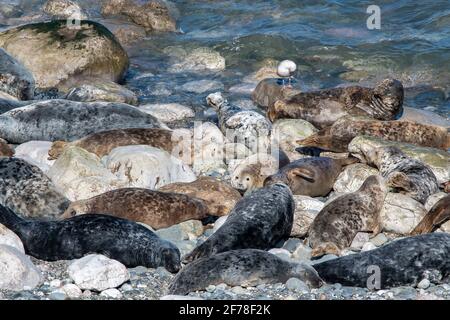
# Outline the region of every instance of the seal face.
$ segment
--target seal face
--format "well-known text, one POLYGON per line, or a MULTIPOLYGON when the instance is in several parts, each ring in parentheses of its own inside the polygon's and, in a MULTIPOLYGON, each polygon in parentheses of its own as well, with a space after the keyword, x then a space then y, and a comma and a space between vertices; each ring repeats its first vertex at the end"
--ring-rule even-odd
POLYGON ((434 232, 441 226, 445 223, 450 220, 450 195, 447 195, 438 201, 429 211, 411 233, 411 235, 416 235, 434 232))
POLYGON ((384 289, 403 285, 416 286, 423 278, 428 278, 431 282, 438 283, 450 275, 450 234, 442 233, 431 233, 397 240, 376 249, 346 256, 312 265, 326 283, 339 283, 346 286, 366 287, 370 285, 372 289, 384 289), (378 276, 378 281, 372 281, 378 276))
POLYGON ((202 199, 207 206, 209 214, 215 216, 223 216, 228 214, 242 197, 238 191, 234 189, 228 184, 211 177, 201 176, 195 181, 187 183, 181 182, 165 185, 158 189, 159 191, 168 192, 182 193, 194 198, 202 199))
POLYGON ((275 183, 280 182, 287 184, 295 195, 305 195, 313 197, 325 196, 331 191, 336 180, 344 166, 360 161, 354 157, 343 159, 335 159, 324 157, 315 157, 313 158, 305 158, 297 160, 280 169, 277 173, 266 178, 264 182, 265 186, 271 185, 275 183))
POLYGON ((373 149, 365 153, 364 155, 369 164, 375 165, 386 180, 388 186, 401 193, 406 194, 412 198, 424 204, 429 196, 439 191, 439 185, 436 177, 430 168, 420 161, 412 158, 406 155, 397 147, 392 146, 390 147, 384 147, 373 149))
POLYGON ((58 158, 68 146, 74 146, 82 148, 96 155, 101 158, 109 154, 114 148, 123 146, 136 145, 149 145, 166 151, 170 153, 172 152, 175 141, 172 140, 173 132, 169 130, 156 128, 130 128, 126 129, 116 129, 103 131, 90 134, 78 140, 71 142, 58 141, 54 142, 49 152, 49 160, 53 160, 58 158))
POLYGON ((110 191, 86 200, 74 201, 65 212, 62 217, 67 218, 79 215, 93 213, 110 215, 134 221, 141 222, 155 229, 166 228, 179 223, 189 220, 200 220, 208 216, 207 208, 203 201, 183 194, 161 192, 142 188, 123 188, 110 191))
POLYGON ((401 82, 391 79, 385 79, 376 85, 374 89, 355 86, 343 88, 336 88, 312 92, 303 92, 285 100, 279 100, 269 106, 267 114, 272 123, 275 119, 285 118, 304 119, 319 128, 324 128, 331 125, 340 118, 347 115, 354 116, 366 116, 374 119, 383 120, 391 120, 396 119, 401 115, 404 95, 404 90, 401 82))
POLYGON ((322 285, 322 281, 312 267, 304 264, 292 263, 284 260, 272 254, 265 251, 252 249, 244 249, 240 250, 233 250, 207 257, 199 259, 189 264, 182 269, 173 280, 169 287, 169 294, 185 295, 192 291, 203 290, 210 285, 216 285, 222 283, 232 286, 255 286, 262 284, 284 283, 290 278, 295 277, 305 281, 310 287, 318 287, 322 285))
POLYGON ((382 208, 387 191, 381 176, 370 176, 366 180, 356 192, 343 195, 330 202, 320 211, 314 220, 310 228, 308 241, 313 249, 312 256, 317 257, 329 253, 339 255, 341 250, 348 247, 358 232, 372 232, 375 236, 380 230, 380 212, 382 208))
POLYGON ((316 133, 302 140, 297 141, 301 146, 308 147, 317 147, 335 152, 347 152, 349 144, 354 137, 363 135, 373 137, 377 137, 386 140, 409 143, 421 146, 431 147, 445 150, 450 147, 450 135, 447 129, 442 127, 427 125, 406 121, 380 121, 363 118, 343 117, 337 121, 330 127, 323 129, 316 133))
POLYGON ((54 218, 59 216, 66 210, 70 203, 68 199, 62 195, 53 183, 38 167, 18 158, 0 158, 0 203, 9 207, 25 217, 50 218, 54 218))
POLYGON ((23 243, 27 254, 45 261, 69 260, 81 258, 85 255, 93 253, 103 254, 122 263, 128 267, 144 266, 154 268, 163 265, 169 272, 178 272, 180 268, 180 252, 173 244, 160 238, 146 227, 127 220, 106 215, 93 214, 77 216, 66 220, 56 221, 47 221, 25 220, 19 217, 12 210, 0 205, 0 222, 19 236, 23 243))
POLYGON ((223 225, 203 243, 194 249, 191 253, 186 256, 184 260, 188 262, 204 257, 231 250, 240 249, 261 249, 265 250, 273 247, 281 240, 289 237, 292 228, 295 205, 293 197, 289 187, 283 184, 274 184, 274 185, 262 188, 255 191, 241 199, 236 205, 223 225))

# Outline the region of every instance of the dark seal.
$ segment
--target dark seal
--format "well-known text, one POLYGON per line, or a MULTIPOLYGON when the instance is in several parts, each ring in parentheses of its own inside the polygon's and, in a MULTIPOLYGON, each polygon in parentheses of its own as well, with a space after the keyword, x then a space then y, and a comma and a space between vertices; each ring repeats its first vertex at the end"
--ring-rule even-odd
POLYGON ((22 219, 9 209, 0 205, 0 223, 17 234, 23 243, 26 253, 38 259, 46 261, 68 260, 77 259, 92 253, 102 254, 123 264, 128 267, 142 266, 154 268, 162 266, 172 273, 178 272, 180 268, 180 252, 173 244, 160 238, 147 228, 134 222, 123 219, 105 215, 92 214, 77 216, 70 219, 59 221, 39 221, 22 219))
POLYGON ((284 184, 274 184, 274 185, 262 188, 255 191, 241 199, 236 205, 223 225, 203 243, 194 249, 191 253, 186 256, 184 260, 188 262, 204 257, 231 250, 242 249, 261 249, 266 250, 272 248, 280 241, 289 237, 293 224, 293 220, 295 205, 293 197, 289 187, 284 184))
POLYGON ((450 195, 447 195, 438 201, 429 211, 411 233, 411 235, 416 235, 434 232, 439 228, 445 223, 450 220, 450 195))
POLYGON ((442 233, 432 233, 397 240, 376 249, 346 256, 312 265, 322 278, 328 283, 339 283, 346 286, 368 287, 372 289, 384 289, 399 286, 416 286, 423 278, 428 278, 431 282, 439 283, 450 276, 450 234, 442 233))

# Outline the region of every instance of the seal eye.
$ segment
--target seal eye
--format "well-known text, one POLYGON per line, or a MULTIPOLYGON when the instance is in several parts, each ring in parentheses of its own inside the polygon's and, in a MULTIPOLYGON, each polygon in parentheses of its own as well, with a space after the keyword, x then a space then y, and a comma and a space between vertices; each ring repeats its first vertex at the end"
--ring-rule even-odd
POLYGON ((250 178, 248 177, 247 176, 246 181, 250 181, 250 178))

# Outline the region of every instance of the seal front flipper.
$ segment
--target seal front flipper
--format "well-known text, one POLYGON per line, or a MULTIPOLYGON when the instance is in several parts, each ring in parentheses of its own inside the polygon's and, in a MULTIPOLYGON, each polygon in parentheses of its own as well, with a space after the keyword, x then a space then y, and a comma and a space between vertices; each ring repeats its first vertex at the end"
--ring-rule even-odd
POLYGON ((316 182, 315 181, 315 173, 311 170, 307 168, 301 167, 297 168, 295 168, 292 170, 288 172, 288 179, 291 180, 295 178, 297 176, 302 178, 312 183, 316 182))

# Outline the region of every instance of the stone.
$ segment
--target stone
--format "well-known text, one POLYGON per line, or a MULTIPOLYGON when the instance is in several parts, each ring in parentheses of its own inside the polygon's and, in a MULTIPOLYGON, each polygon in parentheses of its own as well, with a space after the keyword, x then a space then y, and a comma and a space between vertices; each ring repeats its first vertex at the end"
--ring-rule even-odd
POLYGON ((399 120, 411 121, 427 125, 443 126, 449 128, 450 126, 450 121, 443 117, 430 111, 419 109, 403 106, 403 113, 399 120))
POLYGON ((43 11, 47 14, 56 19, 66 19, 70 18, 74 19, 85 20, 87 19, 87 15, 83 11, 77 3, 70 0, 48 0, 43 7, 43 11))
POLYGON ((79 86, 70 89, 68 93, 65 98, 68 100, 83 102, 93 102, 97 101, 112 102, 124 103, 132 105, 137 105, 138 101, 138 98, 136 94, 130 90, 118 84, 113 82, 98 81, 96 82, 87 84, 83 84, 79 86))
POLYGON ((337 178, 335 183, 333 187, 334 191, 340 193, 349 193, 357 191, 361 186, 364 181, 370 176, 379 174, 378 170, 365 164, 361 163, 357 163, 346 166, 337 178))
POLYGON ((160 300, 205 300, 199 297, 191 296, 190 296, 172 295, 161 296, 160 300))
POLYGON ((282 248, 285 249, 291 253, 292 253, 302 244, 301 240, 294 238, 290 238, 284 243, 282 248))
POLYGON ((118 261, 110 259, 102 255, 94 254, 86 256, 71 263, 68 268, 68 273, 78 287, 83 290, 103 291, 107 289, 118 287, 131 278, 126 267, 118 261))
POLYGON ((286 283, 286 288, 295 292, 306 293, 307 293, 310 291, 308 285, 304 282, 297 278, 290 278, 286 283))
POLYGON ((54 290, 56 291, 51 292, 48 298, 51 300, 65 300, 67 299, 67 295, 63 292, 59 290, 54 290))
POLYGON ((27 256, 15 248, 8 245, 0 244, 0 290, 9 290, 14 291, 31 290, 37 287, 42 281, 42 276, 40 272, 33 264, 27 256))
POLYGON ((350 246, 350 248, 357 249, 361 249, 364 245, 367 241, 368 242, 370 238, 369 233, 363 232, 358 232, 354 238, 350 246))
POLYGON ((216 290, 216 286, 214 285, 209 285, 206 287, 206 291, 211 293, 215 291, 216 290))
POLYGON ((271 249, 267 252, 271 253, 284 260, 290 260, 291 254, 288 250, 280 248, 274 248, 272 249, 271 249))
POLYGON ((435 175, 439 183, 444 183, 450 180, 450 173, 448 161, 448 154, 446 151, 433 148, 417 146, 410 144, 383 140, 372 137, 358 136, 352 140, 348 147, 349 152, 363 160, 362 151, 364 150, 366 154, 369 151, 375 148, 389 146, 396 146, 407 155, 413 158, 421 161, 425 164, 428 165, 435 175))
POLYGON ((61 280, 57 279, 50 281, 50 284, 48 284, 52 287, 58 288, 61 287, 62 283, 61 280))
POLYGON ((70 283, 68 283, 61 287, 60 290, 66 294, 69 298, 80 298, 82 295, 82 291, 77 285, 70 283))
POLYGON ((34 96, 35 82, 33 76, 28 69, 25 68, 22 64, 12 57, 4 50, 0 48, 0 91, 5 93, 9 96, 21 100, 32 100, 34 96))
POLYGON ((181 160, 160 149, 144 145, 136 145, 132 146, 118 147, 111 151, 109 155, 103 158, 103 162, 108 169, 122 182, 132 187, 156 189, 167 184, 178 182, 191 182, 196 180, 196 176, 188 165, 184 164, 181 160))
POLYGON ((420 289, 425 289, 429 288, 431 283, 430 282, 428 279, 424 279, 420 281, 417 286, 420 289))
POLYGON ((182 48, 178 47, 168 47, 164 49, 164 53, 174 56, 176 62, 170 66, 168 71, 173 73, 186 72, 220 71, 224 70, 226 66, 225 62, 225 58, 222 57, 219 52, 218 52, 206 47, 200 47, 188 52, 182 48))
POLYGON ((4 225, 0 224, 0 245, 5 245, 10 246, 14 248, 24 254, 25 254, 25 252, 23 244, 20 238, 12 231, 4 226, 4 225))
POLYGON ((54 160, 48 160, 48 152, 52 146, 52 142, 46 141, 30 141, 25 143, 21 144, 16 147, 14 156, 17 158, 20 158, 38 167, 46 174, 54 163, 54 160))
POLYGON ((361 250, 362 252, 369 251, 377 248, 376 247, 372 242, 367 242, 362 246, 361 250))
POLYGON ((193 240, 199 237, 203 234, 204 230, 204 228, 202 222, 197 220, 190 220, 180 223, 179 225, 182 231, 183 230, 188 236, 188 240, 193 240))
POLYGON ((264 108, 266 108, 271 105, 275 103, 275 101, 287 99, 301 92, 299 87, 295 82, 292 89, 286 86, 283 86, 281 81, 277 78, 268 78, 270 79, 265 79, 260 82, 255 89, 252 94, 252 98, 254 102, 264 108))
POLYGON ((122 298, 123 295, 122 294, 120 291, 114 288, 110 288, 112 289, 108 289, 101 292, 100 296, 102 296, 108 298, 114 299, 118 299, 122 298))
POLYGON ((147 113, 164 122, 171 122, 181 120, 188 118, 192 118, 195 116, 195 112, 189 107, 176 103, 169 103, 165 104, 148 104, 139 106, 140 110, 147 113))
POLYGON ((389 241, 389 240, 385 234, 384 233, 380 233, 374 237, 371 240, 370 238, 370 242, 374 244, 374 245, 378 247, 383 245, 389 241))
POLYGON ((91 80, 100 80, 118 82, 122 79, 128 67, 129 62, 127 54, 111 32, 102 25, 96 22, 84 20, 77 26, 68 25, 66 20, 56 20, 52 21, 27 24, 12 28, 0 33, 0 46, 13 57, 23 64, 32 74, 37 88, 44 89, 57 88, 64 93, 78 83, 85 83, 91 80))
POLYGON ((296 205, 294 215, 294 219, 293 226, 290 237, 297 237, 302 238, 307 234, 308 230, 314 219, 320 211, 324 207, 324 203, 318 200, 308 196, 294 195, 294 200, 296 205))
POLYGON ((204 79, 206 80, 196 80, 188 82, 181 86, 180 89, 187 92, 190 92, 198 94, 219 90, 223 90, 224 86, 222 82, 215 80, 210 80, 204 79))
POLYGON ((162 32, 169 31, 176 31, 176 21, 172 16, 165 2, 148 0, 110 0, 104 2, 101 10, 102 16, 112 16, 121 15, 127 17, 136 24, 143 27, 149 32, 156 31, 162 32))
POLYGON ((213 229, 213 233, 215 233, 226 221, 228 217, 229 216, 223 216, 219 218, 215 221, 213 229))
POLYGON ((387 193, 383 207, 380 214, 381 218, 381 223, 384 231, 402 235, 406 235, 410 233, 426 214, 427 212, 422 204, 406 195, 398 193, 387 193))
POLYGON ((232 287, 231 290, 234 293, 238 295, 245 295, 249 293, 247 290, 240 286, 234 286, 236 287, 232 287))
POLYGON ((109 19, 102 19, 98 20, 103 24, 113 33, 116 38, 123 46, 127 46, 131 45, 135 43, 139 40, 144 39, 147 35, 146 29, 131 22, 120 20, 113 18, 109 19))
POLYGON ((312 249, 308 246, 304 244, 300 244, 292 254, 292 258, 297 261, 306 261, 311 259, 311 255, 312 249))

